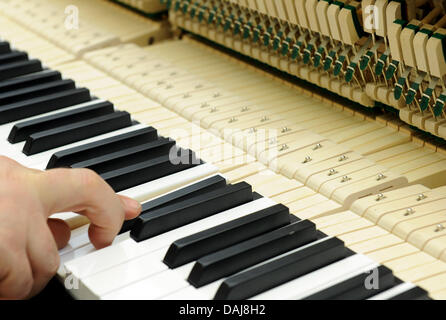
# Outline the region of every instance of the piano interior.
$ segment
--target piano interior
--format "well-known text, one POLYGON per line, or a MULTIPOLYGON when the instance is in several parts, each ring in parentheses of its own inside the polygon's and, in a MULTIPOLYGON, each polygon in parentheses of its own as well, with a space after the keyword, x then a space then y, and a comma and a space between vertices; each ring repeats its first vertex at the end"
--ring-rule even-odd
POLYGON ((439 0, 157 0, 0 0, 0 124, 2 153, 33 168, 78 167, 95 169, 116 191, 143 202, 143 214, 125 225, 112 246, 96 252, 87 237, 88 220, 68 212, 56 215, 69 223, 73 233, 69 246, 60 251, 61 265, 57 278, 76 299, 446 299, 446 2, 439 0), (368 288, 365 284, 375 269, 380 285, 368 288), (62 95, 64 102, 55 99, 49 93, 62 95))

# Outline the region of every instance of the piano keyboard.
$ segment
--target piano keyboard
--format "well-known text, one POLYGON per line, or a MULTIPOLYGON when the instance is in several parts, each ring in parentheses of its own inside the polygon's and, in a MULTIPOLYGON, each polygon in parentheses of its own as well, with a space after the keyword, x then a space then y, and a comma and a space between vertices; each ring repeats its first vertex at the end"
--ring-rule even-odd
MULTIPOLYGON (((4 70, 0 84, 0 138, 3 154, 33 168, 81 167, 94 169, 120 193, 143 202, 143 212, 140 217, 126 224, 112 246, 96 251, 88 241, 88 222, 72 213, 57 214, 73 228, 69 245, 60 251, 61 265, 58 276, 76 299, 409 299, 446 299, 446 254, 443 206, 445 192, 444 181, 445 159, 438 146, 424 142, 412 131, 398 122, 372 121, 363 115, 293 90, 286 84, 210 50, 205 50, 194 41, 186 39, 144 48, 129 44, 83 53, 84 62, 74 57, 61 63, 60 57, 47 57, 44 65, 58 65, 51 70, 4 42, 0 43, 0 67, 4 70), (379 276, 379 288, 370 288, 363 285, 375 271, 379 276), (266 137, 257 133, 265 129, 266 137)), ((3 21, 19 30, 18 38, 30 37, 29 31, 2 17, 3 21)), ((35 38, 50 46, 55 46, 46 40, 35 38)))

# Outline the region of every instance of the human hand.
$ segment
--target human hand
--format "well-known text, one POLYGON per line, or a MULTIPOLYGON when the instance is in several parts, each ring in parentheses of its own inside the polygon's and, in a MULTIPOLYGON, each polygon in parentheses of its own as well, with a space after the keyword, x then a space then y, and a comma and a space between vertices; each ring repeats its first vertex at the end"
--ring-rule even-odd
POLYGON ((110 245, 122 226, 124 219, 132 219, 138 216, 141 210, 140 204, 132 199, 117 195, 108 184, 92 171, 84 169, 54 169, 45 172, 26 168, 14 161, 5 157, 0 157, 0 298, 19 299, 31 297, 41 291, 57 271, 60 261, 58 251, 68 243, 70 236, 70 227, 62 220, 48 218, 55 213, 72 211, 85 216, 90 220, 89 235, 92 244, 98 249, 110 245))

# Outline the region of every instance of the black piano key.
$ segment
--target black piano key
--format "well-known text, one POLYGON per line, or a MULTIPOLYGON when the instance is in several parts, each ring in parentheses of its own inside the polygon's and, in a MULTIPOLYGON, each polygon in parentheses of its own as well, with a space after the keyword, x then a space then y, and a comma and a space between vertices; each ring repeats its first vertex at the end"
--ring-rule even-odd
POLYGON ((174 155, 167 155, 115 170, 101 174, 101 177, 108 182, 111 187, 117 192, 137 186, 171 174, 179 172, 195 166, 202 163, 195 158, 195 154, 189 150, 180 150, 184 154, 180 156, 174 155), (181 159, 180 163, 176 162, 181 159))
POLYGON ((232 208, 246 203, 252 201, 253 197, 251 186, 244 182, 227 186, 171 205, 142 214, 138 217, 130 234, 133 239, 138 242, 182 226, 232 208))
POLYGON ((4 65, 0 65, 0 81, 2 81, 16 77, 36 72, 42 71, 42 65, 40 61, 35 59, 31 60, 26 60, 12 63, 4 65))
POLYGON ((56 80, 58 81, 46 83, 24 88, 19 89, 0 94, 0 106, 11 103, 32 99, 37 97, 68 90, 75 88, 75 83, 71 80, 56 80))
POLYGON ((67 107, 91 101, 90 93, 88 89, 82 88, 77 88, 40 97, 11 104, 5 105, 0 108, 0 124, 3 124, 11 122, 57 110, 67 107))
POLYGON ((158 136, 157 130, 152 127, 148 127, 101 140, 54 153, 51 158, 46 169, 50 169, 60 167, 68 167, 75 163, 87 160, 98 156, 115 152, 127 147, 133 147, 148 142, 156 140, 158 136))
POLYGON ((94 118, 108 114, 114 113, 114 107, 112 103, 108 102, 100 102, 91 105, 43 117, 36 119, 18 123, 14 125, 8 137, 8 141, 11 143, 16 143, 24 141, 31 135, 35 133, 52 129, 85 120, 94 118))
POLYGON ((365 272, 337 284, 307 297, 303 300, 361 300, 366 299, 387 290, 395 285, 395 278, 393 275, 392 271, 384 266, 380 266, 373 272, 377 272, 378 278, 377 288, 371 288, 366 286, 367 279, 372 274, 365 272))
POLYGON ((211 253, 244 241, 262 234, 284 226, 290 223, 290 216, 288 208, 280 204, 276 205, 214 227, 180 239, 171 244, 164 258, 164 263, 171 268, 176 268, 211 253))
MULTIPOLYGON (((212 191, 226 186, 226 179, 220 175, 216 175, 178 190, 144 203, 142 204, 142 208, 141 215, 148 211, 157 209, 197 196, 197 195, 212 191)), ((130 231, 137 219, 136 217, 135 219, 124 221, 123 225, 120 231, 122 233, 130 231)))
POLYGON ((120 129, 131 126, 132 124, 130 115, 126 112, 117 112, 105 115, 52 129, 35 133, 29 136, 23 149, 23 153, 27 155, 32 155, 49 150, 72 143, 120 129))
POLYGON ((3 54, 0 55, 0 65, 5 65, 21 61, 28 60, 28 56, 27 53, 19 51, 13 50, 13 51, 3 54))
POLYGON ((319 269, 346 257, 349 252, 342 241, 336 238, 329 238, 314 244, 310 244, 278 258, 247 270, 226 279, 218 289, 214 299, 219 300, 239 300, 246 299, 278 286, 299 277, 319 269))
POLYGON ((415 287, 411 289, 392 297, 388 300, 430 300, 430 298, 428 292, 423 289, 419 287, 415 287))
POLYGON ((279 229, 205 256, 199 259, 195 264, 188 278, 189 283, 198 288, 217 280, 231 275, 262 262, 289 251, 307 244, 316 240, 318 236, 314 223, 304 219, 304 221, 298 221, 279 229))
POLYGON ((124 149, 116 152, 94 158, 71 165, 72 168, 87 168, 92 170, 99 174, 100 174, 128 166, 159 157, 164 155, 168 155, 172 148, 175 148, 175 141, 165 138, 160 138, 160 139, 133 147, 124 149))
POLYGON ((1 41, 0 44, 0 54, 5 54, 11 52, 10 44, 9 43, 5 41, 1 41))
POLYGON ((56 71, 46 71, 44 72, 34 73, 7 80, 0 82, 0 93, 8 92, 41 84, 56 81, 62 79, 60 72, 56 71))

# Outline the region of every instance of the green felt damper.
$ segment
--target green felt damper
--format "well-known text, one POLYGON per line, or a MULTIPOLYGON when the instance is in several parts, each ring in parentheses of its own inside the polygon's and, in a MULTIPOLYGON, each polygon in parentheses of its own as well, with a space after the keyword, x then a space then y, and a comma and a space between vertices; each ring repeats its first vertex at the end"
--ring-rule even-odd
POLYGON ((347 69, 345 77, 345 81, 348 83, 352 81, 355 71, 356 66, 357 68, 357 63, 353 62, 352 61, 347 69))
POLYGON ((366 69, 370 61, 372 56, 373 56, 373 52, 371 51, 367 51, 367 53, 361 57, 360 64, 360 70, 362 70, 362 71, 366 69))
POLYGON ((428 109, 429 102, 430 102, 433 91, 433 89, 429 88, 427 88, 424 93, 421 99, 420 104, 420 108, 423 112, 424 111, 428 109))
POLYGON ((387 69, 385 75, 386 80, 390 80, 394 75, 397 69, 399 62, 395 60, 392 60, 392 62, 387 69))
POLYGON ((285 56, 288 54, 289 50, 289 45, 291 41, 291 38, 287 37, 283 43, 282 44, 281 53, 284 57, 285 56))
POLYGON ((442 113, 443 112, 446 99, 446 95, 444 95, 442 94, 437 100, 433 109, 434 115, 436 117, 440 116, 442 113))
POLYGON ((324 48, 323 47, 319 47, 316 54, 315 55, 313 63, 315 68, 319 67, 321 59, 322 59, 322 55, 324 51, 324 48))
POLYGON ((406 96, 406 104, 410 104, 414 101, 416 93, 419 87, 419 84, 417 83, 412 83, 411 87, 406 96))
POLYGON ((339 75, 341 70, 342 70, 343 64, 346 58, 346 57, 341 55, 337 61, 336 60, 335 66, 333 72, 335 76, 337 76, 339 75))
POLYGON ((324 62, 324 71, 328 71, 330 68, 336 54, 336 52, 332 50, 332 51, 329 52, 329 54, 326 58, 324 62))

